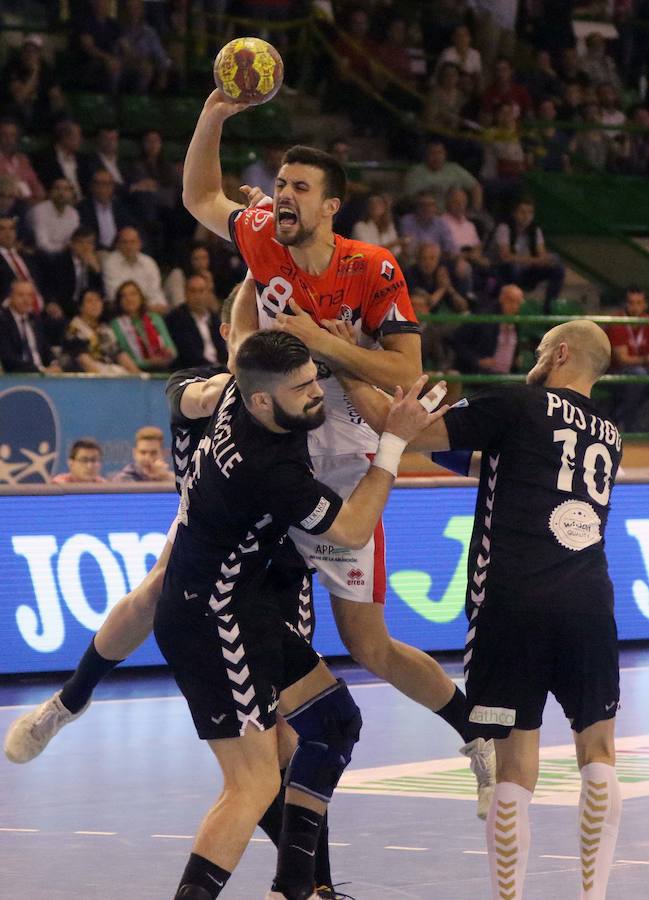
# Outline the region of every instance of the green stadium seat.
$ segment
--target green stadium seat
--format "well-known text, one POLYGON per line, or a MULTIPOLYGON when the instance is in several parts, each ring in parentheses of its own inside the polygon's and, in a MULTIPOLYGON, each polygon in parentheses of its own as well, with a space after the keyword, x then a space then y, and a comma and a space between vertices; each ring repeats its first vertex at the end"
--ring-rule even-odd
POLYGON ((123 95, 119 102, 119 127, 123 133, 136 135, 141 134, 150 129, 162 129, 165 117, 164 102, 160 98, 146 95, 123 95))
POLYGON ((91 92, 67 93, 71 110, 74 116, 80 123, 84 132, 92 132, 106 126, 117 126, 117 112, 113 100, 109 95, 91 92))
POLYGON ((553 301, 551 307, 551 311, 553 315, 580 316, 584 314, 584 307, 576 300, 568 298, 562 298, 560 297, 553 301))
POLYGON ((189 142, 188 138, 184 140, 164 140, 164 153, 167 160, 174 163, 184 159, 189 142))
POLYGON ((167 97, 164 101, 164 114, 159 124, 160 129, 165 137, 174 138, 190 137, 193 132, 204 103, 204 99, 200 97, 186 96, 188 97, 167 97))

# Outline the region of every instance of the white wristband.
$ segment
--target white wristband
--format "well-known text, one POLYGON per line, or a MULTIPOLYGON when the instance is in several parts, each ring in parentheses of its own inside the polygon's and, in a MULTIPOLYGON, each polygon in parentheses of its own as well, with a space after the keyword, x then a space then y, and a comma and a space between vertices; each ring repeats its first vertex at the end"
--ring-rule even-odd
POLYGON ((396 478, 398 473, 398 469, 402 453, 407 444, 405 440, 389 432, 384 432, 380 438, 377 450, 372 465, 387 471, 396 478))

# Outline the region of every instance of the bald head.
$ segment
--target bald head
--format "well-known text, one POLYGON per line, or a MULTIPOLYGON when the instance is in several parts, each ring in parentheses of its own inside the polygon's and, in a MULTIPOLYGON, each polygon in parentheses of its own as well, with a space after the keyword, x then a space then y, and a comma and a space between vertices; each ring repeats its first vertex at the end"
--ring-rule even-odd
POLYGON ((528 383, 537 383, 556 387, 567 386, 588 394, 592 386, 609 368, 611 357, 611 349, 608 337, 600 326, 589 320, 583 319, 558 325, 547 332, 542 339, 537 351, 537 364, 528 375, 528 383))

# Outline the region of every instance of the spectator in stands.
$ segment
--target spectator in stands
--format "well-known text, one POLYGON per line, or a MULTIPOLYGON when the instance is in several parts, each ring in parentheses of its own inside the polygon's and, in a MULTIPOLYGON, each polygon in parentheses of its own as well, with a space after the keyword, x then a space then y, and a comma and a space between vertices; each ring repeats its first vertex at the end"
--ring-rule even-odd
POLYGON ((420 244, 438 244, 445 258, 452 259, 458 255, 458 249, 453 241, 451 233, 447 225, 440 217, 435 194, 429 191, 420 191, 417 195, 414 212, 403 216, 400 223, 400 235, 404 251, 412 258, 416 258, 420 244))
POLYGON ((345 29, 340 32, 334 46, 335 75, 328 88, 328 104, 336 109, 341 109, 349 114, 358 133, 373 131, 380 123, 384 115, 382 110, 368 92, 374 89, 378 78, 373 64, 375 48, 370 36, 370 20, 367 12, 362 6, 354 6, 349 12, 345 29))
POLYGON ((472 207, 476 212, 482 208, 483 194, 481 185, 473 175, 457 163, 448 160, 445 144, 438 140, 432 140, 427 145, 423 162, 415 165, 408 170, 404 183, 404 193, 409 196, 424 192, 434 194, 438 210, 443 211, 448 191, 453 187, 460 187, 469 192, 472 207))
POLYGON ((577 83, 584 87, 590 83, 589 77, 582 71, 576 46, 563 47, 559 55, 558 69, 558 73, 563 83, 577 83))
POLYGON ((91 230, 97 235, 98 247, 102 250, 110 250, 114 247, 116 238, 119 232, 124 229, 135 225, 134 218, 124 203, 115 196, 115 182, 110 172, 105 169, 97 169, 93 174, 90 184, 89 195, 78 206, 81 224, 86 228, 91 230))
POLYGON ((563 122, 578 122, 581 118, 582 108, 585 100, 584 93, 584 87, 576 81, 571 81, 566 83, 561 104, 558 111, 558 119, 563 122))
POLYGON ((221 322, 219 317, 210 307, 210 294, 207 281, 202 275, 196 274, 189 277, 186 282, 184 303, 172 310, 167 317, 166 323, 170 336, 179 352, 174 365, 180 369, 203 365, 227 364, 227 350, 220 330, 221 322))
POLYGON ((448 191, 446 203, 446 211, 442 217, 450 231, 455 245, 459 250, 461 258, 471 267, 471 280, 468 292, 469 296, 474 293, 476 284, 482 285, 486 279, 490 266, 490 261, 483 251, 483 245, 475 225, 466 215, 468 207, 468 196, 465 190, 453 187, 448 191))
POLYGON ((484 133, 485 143, 484 163, 480 175, 489 199, 487 205, 499 211, 503 206, 510 202, 513 195, 519 192, 522 176, 526 169, 526 156, 520 137, 519 121, 516 117, 513 103, 502 103, 495 111, 493 127, 486 129, 484 133))
POLYGON ((33 284, 29 281, 16 279, 10 285, 8 297, 0 310, 0 363, 5 372, 32 372, 57 373, 61 371, 60 365, 54 358, 51 347, 44 334, 39 317, 33 315, 35 301, 33 284))
POLYGON ((54 181, 49 192, 49 199, 44 200, 32 207, 30 214, 31 223, 37 248, 45 254, 53 254, 62 252, 66 247, 72 235, 78 227, 80 222, 79 214, 73 205, 74 199, 74 190, 70 182, 65 178, 61 178, 54 181))
POLYGON ((112 93, 116 92, 120 82, 122 70, 122 62, 118 54, 117 46, 120 35, 119 23, 110 16, 111 0, 88 0, 86 13, 78 19, 73 30, 78 36, 81 63, 80 82, 88 88, 103 90, 107 88, 112 93))
POLYGON ((20 136, 20 129, 17 123, 11 119, 5 118, 0 121, 0 176, 5 176, 13 178, 18 188, 19 197, 30 203, 38 202, 46 197, 45 191, 27 155, 18 151, 20 136))
POLYGON ((577 131, 570 144, 570 150, 572 162, 575 169, 586 172, 595 171, 604 171, 614 148, 610 135, 598 127, 601 123, 601 112, 597 103, 586 103, 583 108, 583 120, 585 124, 595 126, 591 129, 577 131))
POLYGON ((273 197, 276 177, 281 164, 285 148, 283 143, 270 141, 265 143, 261 157, 246 167, 241 174, 242 183, 247 185, 260 187, 267 196, 273 197))
POLYGON ((386 195, 379 193, 372 193, 367 198, 365 215, 363 219, 355 223, 352 230, 352 239, 384 247, 398 257, 401 252, 401 242, 397 233, 392 214, 390 202, 386 195))
POLYGON ((428 296, 428 307, 429 311, 437 310, 441 303, 443 311, 462 313, 468 311, 468 300, 454 288, 448 268, 441 262, 441 247, 435 243, 424 243, 419 246, 415 263, 405 269, 404 274, 409 290, 425 290, 428 296))
POLYGON ((96 251, 95 232, 81 225, 73 234, 67 247, 50 261, 47 283, 47 297, 59 305, 68 319, 78 315, 80 302, 85 291, 91 291, 103 296, 104 287, 100 261, 96 251))
POLYGON ((629 110, 630 123, 639 130, 631 132, 622 132, 613 146, 613 151, 609 161, 609 167, 612 172, 621 174, 643 176, 649 174, 649 111, 645 105, 637 104, 629 110))
POLYGON ((484 111, 493 112, 503 104, 512 104, 515 119, 519 119, 528 115, 533 107, 532 101, 528 91, 524 86, 515 82, 512 64, 508 58, 501 57, 496 60, 494 81, 482 96, 482 104, 484 111))
POLYGON ((557 257, 547 252, 542 231, 535 221, 535 202, 529 198, 521 198, 515 205, 511 218, 499 224, 495 232, 494 239, 498 269, 502 281, 516 283, 525 290, 535 288, 539 283, 546 282, 544 313, 551 313, 552 302, 560 295, 566 271, 557 257))
POLYGON ((87 189, 91 176, 91 170, 90 159, 81 152, 83 136, 79 123, 66 119, 58 122, 54 127, 54 147, 40 158, 37 168, 40 178, 48 189, 56 179, 67 178, 73 186, 77 203, 82 198, 87 189))
POLYGON ((579 68, 588 78, 591 84, 597 87, 605 83, 610 83, 618 93, 622 88, 622 83, 614 61, 606 52, 606 39, 598 32, 591 32, 585 39, 586 52, 579 60, 579 68))
MULTIPOLYGON (((608 83, 602 83, 597 89, 597 96, 599 104, 601 120, 601 124, 608 126, 621 126, 625 124, 626 120, 626 116, 621 107, 620 98, 618 93, 612 84, 608 83)), ((611 139, 615 138, 620 132, 611 130, 606 132, 611 139)))
POLYGON ((130 356, 141 371, 168 371, 177 356, 176 348, 170 336, 163 318, 155 312, 147 310, 147 299, 138 283, 132 280, 127 280, 117 287, 115 298, 115 308, 116 316, 111 322, 119 347, 130 356))
MULTIPOLYGON (((214 311, 218 310, 219 302, 216 292, 214 275, 211 266, 211 260, 209 250, 205 243, 197 241, 192 243, 181 264, 172 269, 165 281, 163 286, 165 295, 171 308, 179 306, 185 302, 185 291, 187 279, 196 274, 203 276, 206 282, 209 296, 209 308, 214 311)), ((226 292, 219 285, 219 293, 223 296, 226 292)))
POLYGON ((103 261, 102 268, 107 298, 111 301, 116 298, 117 288, 125 282, 135 282, 146 297, 148 310, 159 313, 167 312, 168 305, 162 290, 160 269, 153 258, 141 252, 142 243, 138 229, 131 227, 124 227, 118 233, 115 250, 107 255, 103 261))
MULTIPOLYGON (((158 129, 149 129, 141 136, 141 153, 134 161, 129 171, 130 191, 143 191, 151 193, 156 197, 158 207, 171 209, 175 205, 180 189, 180 175, 178 169, 170 162, 165 159, 162 136, 158 129)), ((256 185, 257 181, 250 184, 256 185)))
MULTIPOLYGON (((608 332, 612 348, 612 367, 617 374, 638 375, 649 375, 649 323, 645 325, 633 325, 617 324, 609 327, 608 332)), ((649 426, 648 410, 645 405, 649 397, 649 383, 640 384, 623 384, 617 392, 618 398, 616 413, 617 423, 621 430, 627 431, 646 430, 649 426)), ((637 286, 629 286, 625 293, 624 313, 631 317, 648 317, 648 310, 646 292, 637 286)))
POLYGON ((65 105, 65 98, 52 68, 43 58, 43 38, 36 34, 29 34, 24 39, 18 55, 9 61, 3 70, 0 82, 2 93, 2 104, 7 114, 16 118, 23 126, 31 128, 41 128, 63 112, 65 105))
MULTIPOLYGON (((514 323, 469 323, 460 327, 455 334, 454 344, 456 353, 456 362, 460 371, 464 373, 502 374, 510 373, 518 369, 518 328, 514 323)), ((523 293, 516 284, 505 284, 500 291, 498 301, 502 315, 519 315, 523 300, 523 293)))
POLYGON ((137 93, 146 93, 152 90, 161 91, 166 89, 171 62, 162 45, 158 33, 145 21, 145 12, 143 0, 125 0, 123 11, 122 30, 117 45, 117 53, 122 65, 122 79, 120 85, 122 89, 131 90, 137 93))
POLYGON ((103 375, 122 376, 130 374, 139 374, 140 370, 129 354, 119 348, 113 329, 102 320, 104 305, 101 295, 94 290, 83 290, 79 303, 78 314, 73 317, 66 330, 64 348, 75 361, 77 368, 84 372, 103 375))
POLYGON ((533 68, 521 77, 521 82, 527 89, 534 103, 538 104, 547 99, 558 101, 562 94, 563 88, 561 81, 553 66, 551 56, 547 49, 540 48, 536 53, 533 68))
POLYGON ((12 176, 0 175, 0 219, 13 219, 16 226, 18 242, 23 245, 34 246, 34 238, 28 215, 30 208, 29 204, 20 197, 19 189, 16 181, 12 176))
POLYGON ((429 131, 440 130, 456 131, 461 128, 463 121, 462 112, 466 103, 467 98, 460 85, 460 71, 456 63, 446 62, 437 69, 434 83, 428 91, 420 123, 429 131))
POLYGON ((452 44, 444 49, 440 55, 437 64, 437 73, 447 63, 455 64, 459 70, 472 76, 479 90, 482 80, 482 61, 480 52, 472 46, 472 37, 469 29, 465 24, 455 27, 452 36, 452 44))
POLYGON ((16 280, 31 282, 33 289, 33 298, 34 306, 32 312, 39 313, 44 310, 44 301, 42 291, 44 284, 43 271, 39 265, 37 257, 21 253, 17 240, 16 224, 13 218, 0 218, 0 300, 7 296, 12 282, 16 280))
POLYGON ((570 138, 566 131, 556 128, 554 124, 557 118, 557 112, 554 100, 546 99, 540 102, 537 109, 537 119, 541 121, 543 125, 529 132, 525 141, 525 146, 529 162, 529 167, 551 172, 569 172, 569 154, 570 138))
POLYGON ((476 44, 481 51, 483 66, 486 71, 491 71, 495 61, 497 67, 499 58, 509 58, 513 55, 515 48, 515 30, 519 4, 519 0, 472 0, 472 7, 474 7, 476 44))
POLYGON ((68 454, 68 471, 54 476, 51 481, 55 484, 88 483, 105 483, 106 479, 101 474, 103 455, 101 447, 94 438, 80 438, 73 443, 68 454))
POLYGON ((120 134, 118 128, 106 126, 99 129, 96 138, 96 149, 90 160, 93 173, 99 170, 107 170, 113 178, 116 194, 122 197, 126 194, 127 183, 126 166, 120 158, 120 134))
POLYGON ((145 426, 137 431, 135 437, 135 444, 132 451, 133 461, 126 466, 115 475, 112 480, 116 482, 174 482, 174 475, 164 458, 163 451, 164 436, 162 430, 155 426, 145 426))
POLYGON ((383 33, 383 38, 375 44, 374 57, 377 67, 379 80, 383 82, 388 99, 405 104, 401 108, 417 108, 418 104, 412 93, 418 89, 420 80, 421 72, 417 75, 413 68, 413 56, 410 45, 407 21, 399 15, 395 15, 389 21, 383 33), (392 76, 397 80, 392 82, 392 76))
POLYGON ((444 335, 444 327, 427 320, 431 314, 430 295, 425 289, 415 288, 410 293, 413 310, 420 324, 421 334, 422 367, 427 371, 446 371, 453 365, 453 352, 444 335))

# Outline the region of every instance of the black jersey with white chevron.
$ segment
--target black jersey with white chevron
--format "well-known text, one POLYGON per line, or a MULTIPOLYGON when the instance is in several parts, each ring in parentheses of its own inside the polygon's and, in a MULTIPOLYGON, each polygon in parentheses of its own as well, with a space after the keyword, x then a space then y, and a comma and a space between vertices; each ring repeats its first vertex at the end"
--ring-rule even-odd
POLYGON ((621 457, 621 438, 614 424, 600 413, 592 399, 570 389, 525 385, 503 385, 480 391, 444 415, 451 449, 482 450, 483 456, 469 560, 467 601, 471 607, 496 597, 499 603, 546 605, 558 603, 572 610, 611 611, 613 604, 613 593, 604 550, 604 534, 608 516, 611 491, 621 457))
POLYGON ((193 453, 188 476, 183 481, 178 529, 167 571, 165 590, 171 582, 181 583, 186 593, 219 614, 231 603, 241 599, 254 603, 272 554, 291 526, 316 534, 327 531, 339 511, 342 501, 331 489, 314 478, 310 469, 305 433, 274 433, 263 426, 247 411, 233 377, 228 384, 193 453))
POLYGON ((200 366, 176 371, 171 375, 167 382, 165 390, 170 409, 170 419, 172 460, 175 474, 176 488, 180 494, 183 479, 187 473, 190 461, 195 450, 209 421, 209 416, 197 419, 190 419, 182 414, 180 405, 183 392, 190 383, 203 382, 216 375, 226 373, 226 367, 200 366))

